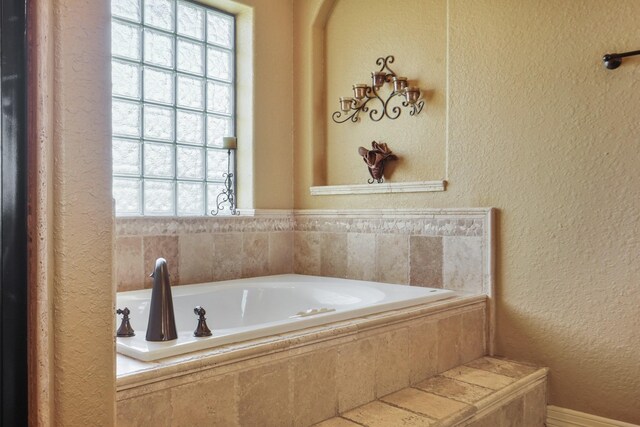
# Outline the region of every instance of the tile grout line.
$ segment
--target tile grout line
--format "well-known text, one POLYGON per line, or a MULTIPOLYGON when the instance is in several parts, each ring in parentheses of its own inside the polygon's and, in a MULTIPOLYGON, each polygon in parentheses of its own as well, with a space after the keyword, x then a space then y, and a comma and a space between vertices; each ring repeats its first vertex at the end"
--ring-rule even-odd
POLYGON ((363 424, 359 422, 352 420, 341 415, 338 415, 338 418, 340 418, 344 420, 348 421, 363 427, 370 427, 365 424, 363 424))
POLYGON ((430 421, 438 422, 439 420, 427 415, 396 404, 382 400, 381 399, 383 398, 381 398, 377 400, 377 401, 383 404, 414 414, 426 419, 430 421))
MULTIPOLYGON (((446 396, 435 391, 429 391, 421 389, 416 386, 411 386, 409 387, 423 392, 432 394, 458 402, 464 404, 472 406, 474 406, 474 404, 460 400, 454 397, 448 396, 446 396)), ((491 391, 492 393, 495 391, 481 386, 475 386, 483 389, 491 391)), ((459 381, 454 379, 453 379, 449 378, 453 381, 459 381)), ((471 384, 469 383, 463 383, 466 384, 471 384)), ((491 394, 490 392, 487 396, 491 394)), ((444 377, 442 378, 446 378, 448 377, 444 377)), ((434 377, 431 378, 435 378, 435 375, 434 377)))

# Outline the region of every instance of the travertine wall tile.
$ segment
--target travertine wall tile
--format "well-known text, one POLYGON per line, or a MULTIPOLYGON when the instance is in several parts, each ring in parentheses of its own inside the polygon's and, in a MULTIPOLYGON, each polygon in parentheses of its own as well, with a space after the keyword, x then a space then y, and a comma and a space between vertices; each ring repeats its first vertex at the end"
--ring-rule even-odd
POLYGON ((217 233, 212 235, 213 243, 213 269, 212 273, 214 281, 236 279, 241 277, 243 258, 243 233, 217 233))
POLYGON ((283 427, 292 425, 293 415, 293 406, 291 388, 291 378, 288 360, 262 366, 239 373, 238 381, 239 387, 239 415, 240 425, 245 426, 283 427))
POLYGON ((167 259, 173 285, 189 284, 203 281, 237 279, 243 276, 242 269, 245 265, 245 275, 255 273, 259 275, 289 273, 293 271, 293 215, 280 215, 257 217, 185 218, 161 217, 121 218, 116 219, 116 236, 121 242, 120 248, 116 247, 115 269, 120 278, 117 282, 119 291, 151 287, 151 281, 147 278, 157 257, 163 257, 167 259), (251 256, 248 263, 244 263, 243 238, 244 233, 274 234, 271 243, 272 250, 257 258, 251 256), (135 251, 134 239, 139 239, 141 250, 137 259, 135 251), (142 274, 135 272, 138 259, 142 274), (209 248, 209 243, 213 243, 213 248, 209 248), (139 285, 135 280, 135 276, 139 281, 139 285))
POLYGON ((269 238, 268 233, 262 232, 250 233, 242 233, 242 250, 241 273, 241 277, 253 277, 268 275, 269 259, 269 238))
POLYGON ((144 265, 143 267, 147 273, 145 276, 145 288, 151 288, 153 283, 152 278, 146 277, 154 270, 156 259, 161 257, 166 259, 171 283, 174 284, 181 284, 179 257, 179 245, 178 236, 174 235, 163 235, 159 236, 143 236, 144 265))
POLYGON ((479 293, 478 286, 483 283, 483 247, 482 238, 478 237, 443 237, 443 284, 446 289, 465 291, 479 293))
POLYGON ((374 351, 376 362, 376 396, 380 397, 401 389, 409 385, 409 336, 407 327, 382 334, 376 337, 374 344, 374 351))
POLYGON ((375 257, 376 251, 376 243, 375 234, 365 233, 347 233, 347 274, 346 278, 359 280, 374 281, 376 277, 376 261, 375 257))
POLYGON ((269 232, 269 274, 287 274, 293 272, 293 255, 294 251, 293 244, 294 233, 291 231, 282 231, 278 232, 269 232))
POLYGON ((169 403, 171 399, 171 391, 168 389, 120 401, 117 402, 116 419, 116 423, 118 427, 130 427, 147 426, 170 427, 173 415, 173 408, 169 403))
POLYGON ((173 410, 171 426, 176 427, 209 426, 221 426, 230 427, 239 426, 238 401, 238 378, 236 374, 210 378, 199 380, 196 387, 191 383, 171 388, 171 401, 164 404, 170 405, 173 410))
POLYGON ((376 237, 376 280, 382 282, 397 284, 408 284, 408 269, 409 235, 379 234, 376 237))
POLYGON ((294 238, 294 272, 298 274, 320 275, 321 268, 320 259, 321 245, 319 233, 311 232, 296 232, 294 238))
MULTIPOLYGON (((484 247, 485 219, 448 217, 443 213, 422 217, 387 214, 383 217, 347 216, 337 213, 324 216, 310 215, 278 215, 262 217, 180 218, 121 218, 116 221, 116 274, 119 291, 152 286, 147 277, 156 257, 162 256, 168 260, 173 285, 291 272, 420 286, 441 287, 475 293, 486 291, 483 258, 489 249, 484 247), (142 242, 141 253, 137 252, 137 242, 142 242), (264 240, 265 234, 267 238, 266 251, 264 240), (214 249, 207 250, 211 242, 214 249)), ((474 214, 485 218, 483 213, 474 214)))
POLYGON ((117 237, 115 243, 115 265, 117 289, 121 291, 135 290, 144 288, 146 275, 143 266, 143 240, 141 236, 117 237))
POLYGON ((486 341, 485 314, 483 309, 476 309, 462 314, 462 336, 460 342, 460 363, 466 363, 479 358, 486 354, 486 341))
POLYGON ((347 273, 347 233, 321 233, 320 243, 321 273, 322 276, 335 277, 346 277, 347 273))
POLYGON ((465 425, 465 427, 502 427, 501 421, 501 417, 502 413, 499 409, 484 416, 465 425))
POLYGON ((179 256, 181 284, 190 284, 211 281, 213 277, 214 260, 213 255, 213 234, 209 233, 201 233, 197 234, 187 234, 179 236, 179 256))
POLYGON ((442 263, 443 265, 443 248, 442 237, 436 236, 426 236, 412 235, 410 238, 409 256, 410 254, 409 269, 409 283, 414 286, 423 286, 435 288, 442 288, 443 282, 442 263))
POLYGON ((534 426, 524 421, 524 396, 521 396, 501 408, 500 411, 499 426, 511 427, 534 426))
POLYGON ((438 320, 438 340, 437 344, 438 348, 438 355, 437 368, 438 372, 443 372, 460 364, 460 355, 462 324, 462 315, 455 315, 438 320))
POLYGON ((376 348, 374 345, 375 338, 369 338, 360 340, 340 346, 337 350, 337 367, 336 372, 338 395, 338 406, 339 412, 343 412, 369 402, 375 399, 376 365, 376 348))
POLYGON ((293 398, 294 426, 305 427, 337 415, 337 408, 336 367, 337 354, 335 348, 323 351, 312 352, 296 358, 292 361, 293 377, 293 398))
POLYGON ((438 321, 434 320, 422 319, 413 326, 409 327, 409 348, 410 370, 410 383, 415 384, 438 373, 437 371, 438 365, 437 349, 438 331, 438 321))
POLYGON ((524 409, 523 407, 524 415, 523 415, 526 426, 537 427, 541 427, 545 426, 547 410, 547 402, 546 383, 542 383, 529 392, 524 397, 524 409))

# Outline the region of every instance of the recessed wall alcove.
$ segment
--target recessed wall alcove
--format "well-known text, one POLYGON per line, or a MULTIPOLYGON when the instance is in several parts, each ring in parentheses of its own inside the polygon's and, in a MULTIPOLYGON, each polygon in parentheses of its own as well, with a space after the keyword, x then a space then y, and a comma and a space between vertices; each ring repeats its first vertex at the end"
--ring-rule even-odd
MULTIPOLYGON (((309 159, 312 173, 311 182, 311 195, 400 192, 443 191, 446 178, 447 121, 447 0, 399 0, 392 2, 380 0, 318 0, 311 2, 309 13, 313 14, 310 30, 310 63, 303 80, 307 80, 311 99, 302 121, 308 121, 308 139, 302 142, 309 147, 309 159), (393 54, 395 62, 389 65, 397 75, 407 77, 412 85, 419 86, 426 104, 421 114, 412 117, 406 108, 396 120, 384 118, 378 122, 371 120, 368 114, 361 113, 359 122, 335 123, 331 118, 332 113, 339 110, 339 97, 353 96, 352 84, 371 84, 371 72, 380 70, 375 59, 393 54), (369 148, 372 141, 386 142, 401 159, 389 164, 384 184, 366 184, 369 177, 366 166, 357 152, 359 145, 369 148)), ((380 91, 384 100, 391 91, 388 84, 380 91)), ((399 97, 390 102, 394 105, 400 105, 399 97)))

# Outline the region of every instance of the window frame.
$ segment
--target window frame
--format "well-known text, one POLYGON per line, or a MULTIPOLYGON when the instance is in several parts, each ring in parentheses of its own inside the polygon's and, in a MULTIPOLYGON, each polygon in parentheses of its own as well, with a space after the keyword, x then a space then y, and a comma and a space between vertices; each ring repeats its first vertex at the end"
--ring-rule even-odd
MULTIPOLYGON (((139 58, 135 59, 111 53, 111 65, 115 61, 137 65, 139 88, 135 98, 110 92, 112 101, 121 101, 134 103, 139 106, 138 136, 111 133, 111 139, 129 141, 139 144, 139 170, 137 174, 129 174, 112 172, 112 180, 127 179, 139 183, 139 213, 115 211, 116 217, 151 217, 155 216, 172 217, 204 217, 213 216, 212 209, 216 208, 216 198, 227 180, 222 174, 233 173, 232 188, 237 205, 236 175, 237 177, 236 150, 225 150, 220 144, 212 145, 208 144, 209 132, 208 122, 210 117, 215 117, 230 120, 231 124, 228 136, 235 136, 237 132, 238 111, 237 98, 237 63, 237 15, 195 0, 170 0, 173 14, 172 30, 159 28, 145 22, 145 0, 137 0, 140 10, 139 21, 111 13, 111 23, 115 22, 135 26, 139 36, 139 58), (173 177, 148 175, 145 171, 145 147, 149 144, 163 144, 173 149, 173 177), (145 100, 145 71, 149 68, 170 73, 173 84, 172 103, 145 100), (147 106, 171 109, 173 127, 171 140, 145 136, 145 110, 147 106), (171 67, 145 61, 145 34, 151 31, 171 37, 173 59, 171 67), (171 183, 173 192, 172 211, 166 213, 145 211, 145 184, 149 182, 171 183), (201 144, 190 144, 178 141, 177 130, 177 118, 180 111, 198 113, 203 119, 203 140, 201 144), (202 40, 178 32, 178 7, 179 3, 195 5, 203 10, 203 36, 202 40), (198 43, 203 49, 203 74, 178 69, 178 44, 180 40, 198 43), (203 166, 203 178, 178 178, 178 151, 179 147, 191 148, 201 150, 203 166), (198 108, 178 106, 178 81, 180 76, 200 79, 203 85, 202 106, 198 108), (197 213, 180 213, 179 204, 179 183, 196 183, 202 186, 204 212, 197 213), (230 18, 232 24, 231 43, 229 47, 209 41, 208 11, 230 18), (232 70, 229 80, 209 76, 209 48, 219 49, 230 53, 232 70), (231 110, 229 114, 212 110, 208 104, 210 83, 222 83, 231 87, 231 110), (219 177, 209 177, 209 154, 212 150, 232 157, 227 160, 228 169, 219 170, 219 177), (209 185, 218 190, 213 194, 209 195, 209 185)), ((224 215, 230 213, 226 208, 219 212, 224 215)))

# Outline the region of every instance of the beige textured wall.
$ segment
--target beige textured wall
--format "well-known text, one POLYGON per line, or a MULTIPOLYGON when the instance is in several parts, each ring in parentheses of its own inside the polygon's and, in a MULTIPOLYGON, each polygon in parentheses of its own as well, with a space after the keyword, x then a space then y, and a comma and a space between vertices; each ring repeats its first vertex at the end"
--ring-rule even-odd
MULTIPOLYGON (((636 99, 640 82, 640 59, 628 59, 618 71, 603 69, 600 59, 605 52, 638 49, 640 5, 636 0, 513 0, 448 1, 448 92, 447 156, 449 185, 444 193, 361 196, 309 196, 309 186, 325 179, 313 153, 322 152, 323 134, 312 126, 314 121, 330 121, 319 99, 308 100, 319 73, 311 61, 323 45, 312 46, 312 40, 323 40, 314 17, 330 2, 315 0, 295 3, 294 17, 295 39, 295 204, 296 208, 468 207, 487 206, 498 207, 497 320, 498 351, 508 357, 536 362, 550 367, 550 400, 552 404, 640 424, 640 346, 640 295, 637 290, 640 267, 637 257, 640 252, 640 158, 638 151, 640 105, 636 99)), ((406 45, 414 43, 415 31, 398 23, 392 29, 405 37, 406 45)), ((345 41, 353 49, 359 48, 358 42, 345 41)))
POLYGON ((293 146, 293 79, 292 0, 202 0, 202 3, 236 14, 237 24, 238 121, 237 125, 238 147, 238 174, 237 179, 239 208, 290 209, 293 203, 293 146))
MULTIPOLYGON (((420 87, 427 103, 422 113, 416 117, 409 116, 409 109, 404 108, 400 116, 394 120, 384 119, 376 124, 369 117, 369 113, 361 113, 359 127, 350 122, 338 124, 329 119, 318 123, 327 123, 326 165, 327 185, 365 183, 370 177, 367 168, 357 150, 360 145, 370 149, 372 141, 385 142, 400 159, 389 164, 385 179, 389 182, 400 181, 425 181, 445 178, 446 60, 446 0, 396 0, 392 2, 379 2, 372 8, 370 0, 337 1, 326 23, 326 77, 323 81, 326 92, 326 118, 339 109, 339 98, 343 96, 353 97, 352 84, 371 84, 371 72, 381 69, 376 63, 377 58, 393 55, 396 61, 388 66, 400 76, 409 78, 409 85, 420 87), (406 42, 406 31, 397 31, 398 25, 411 31, 411 43, 406 42)), ((391 84, 387 83, 379 92, 385 101, 391 92, 391 84)), ((382 111, 381 104, 377 99, 366 104, 370 110, 382 111)), ((400 106, 405 97, 395 97, 389 104, 389 113, 394 106, 400 106)))
POLYGON ((31 425, 112 425, 115 417, 115 398, 113 318, 114 289, 112 285, 112 216, 110 148, 110 115, 105 112, 110 104, 109 49, 109 3, 81 2, 74 0, 50 0, 31 5, 30 28, 31 53, 30 116, 32 126, 30 134, 31 186, 30 205, 31 299, 31 361, 31 425))

